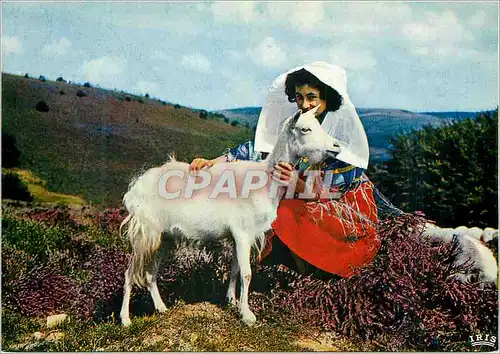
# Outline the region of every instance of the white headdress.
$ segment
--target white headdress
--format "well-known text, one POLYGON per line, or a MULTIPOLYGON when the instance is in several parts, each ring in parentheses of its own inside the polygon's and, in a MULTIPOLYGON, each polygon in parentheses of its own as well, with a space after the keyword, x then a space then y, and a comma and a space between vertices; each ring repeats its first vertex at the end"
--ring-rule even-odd
POLYGON ((285 93, 285 82, 288 74, 297 70, 304 69, 317 77, 320 81, 334 89, 343 97, 343 103, 336 112, 328 112, 323 121, 322 126, 328 134, 340 141, 341 151, 336 158, 347 163, 363 168, 367 168, 369 157, 369 148, 365 131, 354 106, 347 93, 347 82, 345 70, 339 67, 322 62, 314 62, 303 66, 294 68, 279 76, 270 87, 265 103, 260 114, 255 136, 255 151, 270 152, 276 143, 278 134, 281 130, 283 122, 297 110, 297 105, 288 101, 288 97, 285 93))

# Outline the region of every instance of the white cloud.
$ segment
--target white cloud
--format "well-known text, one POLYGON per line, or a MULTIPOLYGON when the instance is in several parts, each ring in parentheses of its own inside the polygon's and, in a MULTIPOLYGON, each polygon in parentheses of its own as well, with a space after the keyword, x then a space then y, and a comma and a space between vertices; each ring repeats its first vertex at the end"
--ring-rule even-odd
POLYGON ((230 60, 238 61, 243 59, 244 57, 243 53, 239 51, 235 50, 226 50, 224 53, 226 57, 230 60))
POLYGON ((255 12, 255 2, 235 2, 217 1, 212 4, 211 8, 213 16, 216 20, 221 22, 238 23, 250 23, 257 19, 255 12))
POLYGON ((360 70, 371 69, 375 67, 377 62, 375 57, 373 53, 369 50, 365 49, 358 49, 351 47, 346 43, 342 43, 331 48, 329 55, 331 62, 336 64, 347 69, 356 70, 360 70))
POLYGON ((426 56, 430 54, 430 52, 429 47, 425 46, 415 46, 417 47, 412 47, 410 50, 411 53, 417 56, 426 56))
POLYGON ((247 49, 247 54, 251 55, 251 59, 258 65, 261 65, 265 67, 278 67, 282 65, 286 59, 287 55, 283 45, 277 43, 275 39, 271 37, 265 37, 255 48, 251 48, 247 49))
POLYGON ((171 56, 164 52, 164 51, 157 49, 156 49, 152 52, 151 57, 153 59, 162 60, 166 60, 171 59, 171 56))
POLYGON ((487 17, 485 12, 483 10, 479 10, 470 17, 467 22, 469 26, 477 28, 479 28, 485 25, 487 21, 487 17))
POLYGON ((115 56, 107 56, 109 55, 89 61, 81 66, 79 71, 83 74, 86 80, 91 83, 107 85, 115 85, 119 82, 123 81, 122 78, 127 69, 127 62, 125 59, 115 56))
POLYGON ((60 56, 67 54, 70 50, 72 45, 71 41, 65 37, 63 37, 57 41, 54 41, 43 48, 42 53, 45 56, 55 57, 60 56))
POLYGON ((294 10, 292 15, 290 19, 296 30, 300 32, 308 32, 314 29, 317 29, 319 24, 324 20, 324 14, 325 10, 322 2, 313 2, 306 1, 297 3, 293 6, 294 10))
POLYGON ((474 39, 472 33, 470 32, 464 27, 454 11, 450 10, 446 10, 441 13, 427 12, 424 15, 424 20, 403 25, 402 32, 407 38, 413 41, 424 42, 446 42, 451 44, 474 39))
POLYGON ((4 55, 13 54, 17 54, 21 52, 21 43, 17 37, 13 36, 2 36, 2 52, 4 55))
POLYGON ((153 97, 156 92, 158 92, 158 84, 157 84, 153 82, 149 82, 142 80, 141 80, 136 83, 135 90, 140 93, 143 94, 149 93, 153 97))
POLYGON ((349 85, 349 91, 352 92, 354 91, 358 93, 368 93, 372 92, 374 85, 374 81, 370 76, 364 75, 356 75, 351 78, 349 78, 348 87, 349 85))
POLYGON ((221 82, 224 87, 222 91, 220 100, 214 100, 211 104, 215 105, 209 108, 211 109, 234 108, 248 106, 258 106, 262 104, 262 100, 266 97, 269 82, 261 83, 256 82, 255 76, 248 72, 239 70, 237 71, 225 68, 221 68, 220 73, 221 82), (229 107, 219 106, 222 104, 231 106, 229 107))
POLYGON ((212 70, 212 65, 208 58, 202 54, 197 53, 182 56, 181 65, 189 69, 194 70, 201 73, 210 73, 212 70))

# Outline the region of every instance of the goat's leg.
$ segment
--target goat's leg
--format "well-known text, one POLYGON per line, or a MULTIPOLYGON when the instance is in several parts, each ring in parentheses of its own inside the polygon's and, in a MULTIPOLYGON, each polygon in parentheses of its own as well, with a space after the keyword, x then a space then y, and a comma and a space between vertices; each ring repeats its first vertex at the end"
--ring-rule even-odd
POLYGON ((121 321, 124 326, 129 326, 131 323, 129 311, 131 293, 133 284, 132 279, 133 269, 133 265, 132 260, 125 272, 124 295, 120 315, 121 321))
POLYGON ((158 273, 164 253, 165 243, 163 243, 163 247, 158 251, 156 253, 146 272, 146 277, 148 289, 150 293, 154 303, 155 308, 158 312, 163 313, 167 311, 167 308, 162 299, 160 295, 159 290, 157 284, 157 277, 158 273))
POLYGON ((251 246, 250 241, 251 237, 243 232, 234 235, 235 239, 237 260, 240 271, 240 292, 239 307, 243 322, 248 325, 253 325, 256 321, 256 317, 250 309, 248 303, 248 292, 252 274, 250 262, 250 256, 251 246))
POLYGON ((230 275, 228 290, 226 297, 228 301, 228 303, 234 306, 236 305, 236 288, 237 278, 239 271, 238 259, 237 256, 235 247, 233 247, 233 254, 230 275))

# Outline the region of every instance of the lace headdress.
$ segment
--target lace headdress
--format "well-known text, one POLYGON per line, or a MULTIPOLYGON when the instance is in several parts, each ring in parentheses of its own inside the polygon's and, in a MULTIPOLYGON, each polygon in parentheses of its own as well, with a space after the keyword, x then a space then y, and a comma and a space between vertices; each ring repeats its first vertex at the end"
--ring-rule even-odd
POLYGON ((270 152, 275 144, 283 123, 290 116, 298 110, 295 102, 289 102, 285 90, 285 82, 288 74, 297 70, 304 69, 317 77, 320 81, 334 89, 343 97, 343 103, 337 111, 327 113, 322 123, 322 127, 330 135, 340 141, 341 151, 336 158, 347 163, 363 168, 367 168, 369 157, 368 143, 365 131, 354 106, 347 93, 347 80, 345 70, 337 66, 322 62, 315 62, 303 66, 294 68, 278 76, 271 86, 260 114, 255 137, 255 151, 270 152))

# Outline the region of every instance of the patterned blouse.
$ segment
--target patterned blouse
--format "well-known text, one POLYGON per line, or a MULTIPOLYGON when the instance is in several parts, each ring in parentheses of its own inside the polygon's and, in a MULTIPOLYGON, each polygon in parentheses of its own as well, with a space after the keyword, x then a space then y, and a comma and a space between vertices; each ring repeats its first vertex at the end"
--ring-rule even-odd
MULTIPOLYGON (((308 165, 308 158, 304 155, 294 166, 301 176, 306 171, 310 169, 319 169, 322 171, 333 171, 333 175, 330 192, 339 192, 343 194, 357 186, 368 179, 364 173, 364 169, 349 164, 331 157, 325 158, 321 163, 314 165, 308 165)), ((240 160, 262 161, 263 159, 261 153, 254 150, 253 145, 253 141, 248 141, 248 142, 241 144, 234 148, 230 149, 226 152, 227 161, 230 162, 240 160)))

